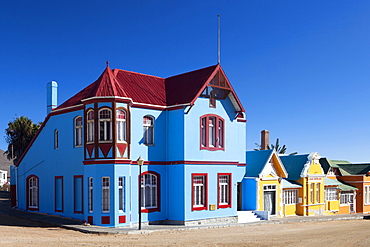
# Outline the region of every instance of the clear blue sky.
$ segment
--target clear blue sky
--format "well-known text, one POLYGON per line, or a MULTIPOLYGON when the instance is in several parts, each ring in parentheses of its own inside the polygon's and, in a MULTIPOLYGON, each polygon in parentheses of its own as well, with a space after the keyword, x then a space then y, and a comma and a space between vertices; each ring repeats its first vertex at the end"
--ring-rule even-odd
POLYGON ((97 79, 105 67, 105 61, 109 59, 111 68, 118 68, 162 77, 166 77, 216 64, 217 60, 217 14, 221 15, 221 64, 247 111, 247 150, 255 148, 255 143, 260 141, 260 131, 266 129, 270 130, 272 143, 279 137, 282 144, 286 144, 289 152, 309 153, 315 151, 331 159, 343 159, 355 162, 370 162, 370 87, 370 1, 303 1, 292 0, 266 1, 223 1, 219 0, 205 1, 41 1, 15 1, 1 1, 0 18, 0 98, 3 107, 0 116, 0 149, 6 149, 7 145, 3 137, 7 123, 17 116, 27 116, 36 122, 43 121, 46 115, 46 82, 56 80, 59 84, 59 104, 63 102, 97 79))

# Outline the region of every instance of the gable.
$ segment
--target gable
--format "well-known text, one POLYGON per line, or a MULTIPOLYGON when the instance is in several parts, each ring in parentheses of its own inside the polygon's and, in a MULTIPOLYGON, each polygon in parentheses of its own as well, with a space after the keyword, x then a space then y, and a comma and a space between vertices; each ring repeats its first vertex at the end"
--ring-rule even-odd
POLYGON ((278 176, 274 166, 273 160, 271 158, 270 160, 265 166, 259 176, 262 180, 264 178, 271 179, 276 179, 280 176, 278 176))
POLYGON ((266 150, 250 151, 246 152, 247 162, 246 176, 250 177, 265 177, 269 176, 276 177, 281 177, 286 178, 288 175, 283 165, 275 151, 271 149, 272 150, 266 150))

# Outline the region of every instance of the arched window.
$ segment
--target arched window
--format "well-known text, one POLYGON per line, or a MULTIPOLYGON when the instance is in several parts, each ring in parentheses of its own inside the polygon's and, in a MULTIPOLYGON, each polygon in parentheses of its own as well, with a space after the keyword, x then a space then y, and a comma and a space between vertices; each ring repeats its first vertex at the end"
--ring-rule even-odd
POLYGON ((154 145, 154 118, 150 116, 147 115, 143 117, 143 143, 146 145, 154 145))
POLYGON ((143 212, 146 212, 159 211, 159 174, 152 172, 146 172, 141 175, 141 181, 140 185, 141 193, 141 208, 143 212))
POLYGON ((92 109, 88 111, 87 116, 87 142, 94 142, 94 112, 92 109))
POLYGON ((122 109, 118 109, 116 112, 116 118, 117 136, 117 142, 126 142, 126 111, 122 109))
POLYGON ((76 117, 74 123, 75 121, 74 125, 75 129, 75 144, 76 148, 78 146, 82 146, 82 118, 83 117, 80 116, 76 117))
POLYGON ((99 110, 99 141, 111 141, 112 139, 112 117, 111 110, 107 109, 103 109, 99 110))
POLYGON ((58 129, 55 129, 54 134, 54 149, 58 149, 59 145, 59 140, 58 129))
POLYGON ((27 188, 27 209, 35 211, 38 210, 39 206, 39 180, 37 176, 33 175, 32 175, 28 177, 27 178, 26 182, 27 188))
POLYGON ((216 115, 212 115, 208 114, 208 115, 201 116, 200 123, 200 148, 203 149, 212 150, 210 151, 217 150, 224 150, 224 120, 220 117, 216 115))

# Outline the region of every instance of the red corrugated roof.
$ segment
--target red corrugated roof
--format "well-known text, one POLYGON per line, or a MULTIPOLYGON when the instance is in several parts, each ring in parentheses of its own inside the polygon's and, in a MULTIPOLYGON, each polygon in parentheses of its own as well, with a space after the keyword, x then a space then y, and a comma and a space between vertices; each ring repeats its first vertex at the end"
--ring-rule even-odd
POLYGON ((166 91, 167 105, 172 105, 189 103, 193 101, 193 99, 197 96, 198 92, 202 89, 206 82, 218 66, 219 65, 216 65, 186 73, 171 77, 165 79, 166 91))
MULTIPOLYGON (((81 104, 83 99, 95 97, 113 96, 131 98, 134 103, 140 103, 161 106, 170 106, 180 104, 192 103, 205 87, 207 82, 217 71, 222 70, 219 64, 209 67, 170 77, 165 79, 163 78, 127 71, 118 69, 111 70, 108 66, 96 81, 56 108, 61 109, 81 104)), ((242 109, 241 103, 237 100, 242 109)), ((233 92, 235 96, 237 95, 233 92)))

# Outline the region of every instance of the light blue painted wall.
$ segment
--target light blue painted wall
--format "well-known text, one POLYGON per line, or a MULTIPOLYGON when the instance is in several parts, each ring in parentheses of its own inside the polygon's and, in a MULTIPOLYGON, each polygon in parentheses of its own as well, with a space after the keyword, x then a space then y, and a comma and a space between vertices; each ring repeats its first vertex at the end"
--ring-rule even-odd
POLYGON ((165 161, 166 145, 165 141, 166 133, 166 112, 156 110, 152 110, 139 108, 131 108, 131 160, 137 160, 141 155, 145 161, 165 161), (154 117, 154 146, 148 146, 143 144, 143 118, 146 114, 154 117))
POLYGON ((246 137, 246 124, 243 122, 238 122, 233 118, 236 116, 235 109, 228 97, 224 100, 217 100, 216 108, 209 108, 209 99, 202 98, 198 98, 189 113, 185 115, 185 141, 184 139, 185 147, 185 160, 194 160, 217 161, 237 161, 241 163, 245 163, 246 137), (200 117, 206 114, 214 114, 224 118, 225 144, 225 150, 210 151, 208 150, 200 150, 200 117))
POLYGON ((64 216, 82 219, 85 217, 81 214, 74 214, 73 207, 73 175, 83 175, 83 147, 74 148, 74 125, 73 121, 76 116, 83 116, 83 111, 81 110, 60 115, 50 117, 48 121, 22 161, 18 169, 18 190, 19 208, 26 209, 26 183, 26 179, 29 175, 36 174, 39 178, 39 211, 54 214, 59 214, 64 216), (54 180, 55 176, 63 176, 64 188, 64 213, 59 213, 55 212, 54 207, 54 180), (59 148, 54 150, 54 132, 57 128, 59 132, 59 148))
POLYGON ((166 130, 167 135, 166 140, 167 138, 167 156, 166 161, 181 161, 185 159, 184 149, 185 141, 185 134, 184 130, 185 126, 184 117, 184 109, 178 109, 176 110, 168 111, 167 114, 168 118, 167 125, 167 132, 166 130))
POLYGON ((237 183, 240 182, 244 174, 244 167, 239 167, 231 165, 185 165, 185 179, 184 183, 185 187, 185 221, 194 220, 222 217, 237 216, 237 183), (192 211, 191 197, 192 195, 192 173, 208 173, 208 206, 207 210, 196 211, 192 211), (218 173, 232 173, 232 208, 223 208, 217 209, 218 191, 218 173), (216 204, 216 210, 212 211, 208 209, 210 204, 216 204))

